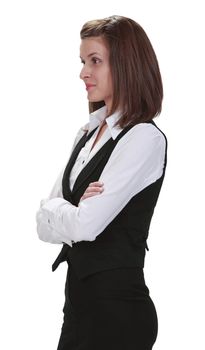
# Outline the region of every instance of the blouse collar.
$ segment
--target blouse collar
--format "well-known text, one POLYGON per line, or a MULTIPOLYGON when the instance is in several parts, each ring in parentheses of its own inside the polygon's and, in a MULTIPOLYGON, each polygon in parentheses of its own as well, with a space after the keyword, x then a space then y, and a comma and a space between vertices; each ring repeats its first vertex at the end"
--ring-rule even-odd
POLYGON ((88 132, 88 134, 94 129, 99 126, 105 121, 107 123, 109 132, 110 132, 111 136, 114 140, 123 129, 118 125, 116 126, 114 126, 115 124, 120 118, 122 114, 119 110, 114 113, 108 117, 106 118, 107 107, 105 106, 104 106, 99 109, 89 114, 89 121, 83 128, 83 130, 87 130, 88 132))

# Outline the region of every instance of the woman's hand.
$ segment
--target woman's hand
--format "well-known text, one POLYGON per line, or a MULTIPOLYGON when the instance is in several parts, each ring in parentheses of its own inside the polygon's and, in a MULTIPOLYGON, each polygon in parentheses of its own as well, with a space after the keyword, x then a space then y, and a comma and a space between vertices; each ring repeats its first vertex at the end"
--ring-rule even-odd
POLYGON ((97 181, 97 182, 90 183, 83 195, 80 199, 80 201, 81 201, 87 198, 94 196, 103 192, 104 188, 103 189, 104 184, 101 182, 97 181))

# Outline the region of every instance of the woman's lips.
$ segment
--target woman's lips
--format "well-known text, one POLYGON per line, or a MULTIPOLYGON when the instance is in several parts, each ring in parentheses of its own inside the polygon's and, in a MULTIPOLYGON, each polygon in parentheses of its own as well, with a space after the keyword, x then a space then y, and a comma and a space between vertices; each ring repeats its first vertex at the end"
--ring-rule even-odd
POLYGON ((86 90, 88 90, 93 87, 95 87, 95 85, 93 84, 86 84, 86 90))

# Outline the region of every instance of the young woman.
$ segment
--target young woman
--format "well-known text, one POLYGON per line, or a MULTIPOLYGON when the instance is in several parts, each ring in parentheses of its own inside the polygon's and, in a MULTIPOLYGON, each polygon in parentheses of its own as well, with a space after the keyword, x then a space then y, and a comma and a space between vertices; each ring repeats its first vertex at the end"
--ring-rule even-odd
POLYGON ((80 76, 86 87, 90 113, 89 122, 79 130, 75 140, 69 161, 60 174, 48 198, 41 201, 40 208, 37 213, 37 231, 40 239, 49 243, 63 244, 62 250, 52 266, 54 271, 63 260, 68 262, 68 270, 65 288, 64 320, 57 350, 151 350, 156 340, 158 329, 158 320, 156 310, 145 282, 143 269, 149 226, 165 174, 167 139, 152 120, 161 112, 163 93, 161 77, 156 56, 149 40, 141 26, 131 19, 120 16, 112 16, 99 20, 86 22, 81 31, 80 57, 83 65, 80 76))

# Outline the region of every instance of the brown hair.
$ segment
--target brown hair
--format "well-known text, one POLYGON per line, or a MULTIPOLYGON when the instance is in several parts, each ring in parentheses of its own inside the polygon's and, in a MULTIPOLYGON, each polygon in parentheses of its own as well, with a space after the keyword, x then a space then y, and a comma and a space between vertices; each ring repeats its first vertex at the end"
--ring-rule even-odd
MULTIPOLYGON (((100 36, 105 39, 108 45, 110 54, 109 58, 113 83, 113 99, 110 114, 114 113, 119 106, 123 113, 117 124, 122 128, 129 124, 134 125, 139 123, 148 121, 160 114, 161 110, 163 95, 163 89, 160 71, 155 53, 149 39, 141 26, 132 19, 121 16, 112 16, 105 18, 86 22, 83 26, 80 33, 81 39, 100 36)), ((98 102, 89 102, 89 109, 90 113, 105 105, 103 100, 98 102)))

